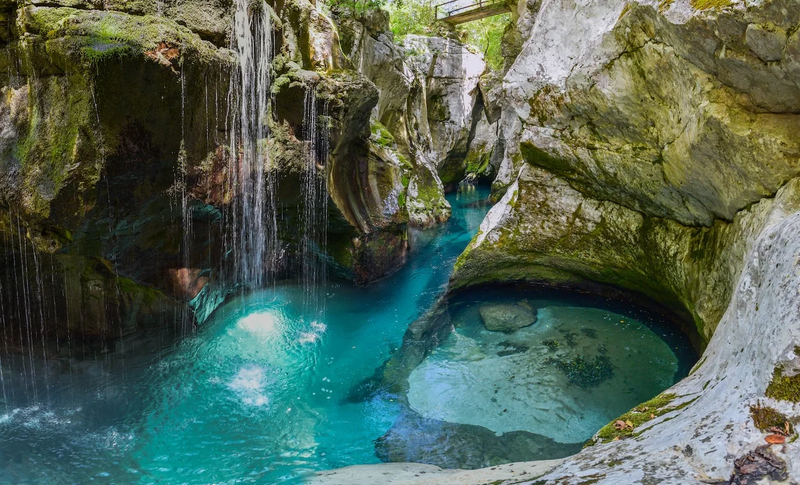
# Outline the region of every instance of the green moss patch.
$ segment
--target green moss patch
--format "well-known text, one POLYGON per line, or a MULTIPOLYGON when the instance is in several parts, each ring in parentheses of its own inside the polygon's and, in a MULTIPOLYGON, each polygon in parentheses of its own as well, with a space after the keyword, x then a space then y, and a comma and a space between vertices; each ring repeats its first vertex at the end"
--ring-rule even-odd
POLYGON ((731 5, 733 2, 730 0, 691 0, 691 5, 694 9, 699 10, 721 9, 731 5))
POLYGON ((551 156, 547 153, 529 142, 524 142, 520 144, 521 154, 526 162, 532 165, 541 167, 558 174, 569 174, 575 172, 567 161, 557 158, 551 156))
POLYGON ((796 432, 794 425, 796 424, 798 420, 789 418, 775 409, 768 406, 762 406, 759 401, 756 405, 750 407, 750 413, 755 427, 764 432, 771 432, 772 428, 776 428, 791 436, 796 432))
POLYGON ((373 120, 370 127, 371 131, 371 140, 379 146, 390 148, 395 146, 395 139, 385 126, 379 122, 373 120))
POLYGON ((667 413, 680 410, 694 401, 688 401, 676 406, 671 406, 671 403, 677 398, 675 394, 668 393, 662 394, 638 406, 614 420, 602 428, 597 434, 597 441, 591 441, 587 442, 586 446, 590 446, 598 443, 606 443, 615 440, 638 436, 642 431, 637 432, 637 428, 650 421, 667 413))
POLYGON ((96 62, 106 58, 138 54, 157 49, 163 44, 179 46, 181 51, 209 59, 216 56, 216 49, 203 41, 194 33, 170 20, 155 16, 134 16, 116 12, 88 11, 70 8, 28 8, 25 12, 26 30, 41 36, 48 40, 65 41, 66 46, 75 47, 85 59, 96 62))
POLYGON ((792 402, 796 403, 800 401, 800 374, 792 376, 784 375, 784 371, 780 366, 776 366, 774 371, 772 380, 768 386, 765 393, 766 396, 774 399, 792 402))

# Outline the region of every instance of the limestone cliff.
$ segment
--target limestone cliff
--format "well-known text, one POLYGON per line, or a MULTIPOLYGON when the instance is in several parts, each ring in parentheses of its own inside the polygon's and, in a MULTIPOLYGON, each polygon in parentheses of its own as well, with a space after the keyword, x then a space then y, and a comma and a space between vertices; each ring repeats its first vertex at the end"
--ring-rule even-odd
POLYGON ((428 226, 449 217, 450 209, 443 197, 443 192, 455 189, 468 174, 484 176, 490 180, 494 175, 489 160, 494 148, 497 118, 488 119, 484 92, 495 85, 485 76, 486 66, 481 57, 456 40, 446 37, 429 37, 409 35, 398 44, 392 36, 386 12, 372 9, 360 15, 340 11, 335 18, 341 33, 344 52, 358 70, 374 82, 379 92, 379 101, 372 114, 374 124, 385 129, 391 140, 383 138, 409 165, 407 204, 411 223, 420 226, 428 226))
MULTIPOLYGON (((231 289, 231 208, 237 197, 231 159, 238 146, 231 146, 232 114, 239 100, 231 98, 231 74, 242 61, 230 48, 235 4, 230 1, 167 2, 151 0, 99 2, 97 1, 1 2, 0 56, 3 99, 0 109, 0 242, 2 319, 15 329, 7 338, 16 343, 46 342, 44 337, 82 336, 106 342, 149 326, 175 327, 171 322, 178 314, 184 328, 205 317, 231 289), (33 314, 37 318, 29 325, 15 325, 33 314)), ((320 255, 341 275, 364 283, 397 269, 405 261, 407 216, 403 164, 396 158, 382 157, 369 118, 379 98, 374 84, 355 70, 341 49, 334 23, 310 3, 301 0, 265 6, 274 34, 270 70, 272 100, 263 143, 270 160, 265 173, 276 182, 276 206, 286 216, 277 227, 278 245, 269 268, 280 278, 291 274, 299 253, 297 226, 304 202, 298 195, 307 170, 309 122, 304 109, 310 92, 316 118, 322 165, 331 203, 327 212, 328 254, 320 255)))
POLYGON ((501 132, 506 150, 494 189, 502 196, 457 264, 451 283, 453 289, 488 283, 523 281, 598 289, 597 283, 639 293, 687 316, 700 348, 708 347, 694 374, 664 393, 673 404, 635 428, 631 437, 604 428, 595 442, 624 439, 586 449, 543 478, 541 483, 691 483, 702 480, 754 479, 754 473, 796 474, 796 444, 775 448, 764 456, 764 433, 754 426, 751 411, 762 404, 795 419, 800 413, 795 401, 767 390, 782 383, 778 369, 794 368, 800 313, 789 288, 797 285, 797 214, 800 209, 800 136, 798 59, 800 11, 796 2, 602 1, 570 1, 520 2, 516 29, 524 43, 503 81, 501 132), (770 464, 758 469, 740 466, 747 460, 770 464))

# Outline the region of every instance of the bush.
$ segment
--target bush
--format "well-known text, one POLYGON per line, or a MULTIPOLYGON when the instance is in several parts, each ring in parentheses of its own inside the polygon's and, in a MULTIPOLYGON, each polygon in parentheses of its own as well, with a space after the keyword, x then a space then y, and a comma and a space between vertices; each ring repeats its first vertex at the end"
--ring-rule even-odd
POLYGON ((358 15, 370 10, 383 8, 386 4, 386 0, 326 0, 326 4, 330 9, 332 11, 348 11, 358 15))
POLYGON ((503 66, 502 48, 501 50, 503 34, 510 21, 510 14, 504 14, 464 24, 458 27, 461 37, 466 44, 482 54, 489 68, 493 70, 501 70, 503 66))

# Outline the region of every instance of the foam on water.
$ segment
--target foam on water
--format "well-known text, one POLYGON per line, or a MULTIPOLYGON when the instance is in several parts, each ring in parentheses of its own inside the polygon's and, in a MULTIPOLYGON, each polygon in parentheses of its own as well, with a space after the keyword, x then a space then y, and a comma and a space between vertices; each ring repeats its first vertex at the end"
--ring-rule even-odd
POLYGON ((269 400, 264 393, 265 381, 265 369, 256 365, 246 365, 240 369, 228 386, 231 389, 239 396, 244 404, 252 406, 264 406, 268 404, 269 400))
POLYGON ((280 331, 278 319, 274 314, 267 312, 259 312, 250 314, 240 319, 237 323, 237 327, 253 334, 253 336, 264 339, 274 337, 280 331))

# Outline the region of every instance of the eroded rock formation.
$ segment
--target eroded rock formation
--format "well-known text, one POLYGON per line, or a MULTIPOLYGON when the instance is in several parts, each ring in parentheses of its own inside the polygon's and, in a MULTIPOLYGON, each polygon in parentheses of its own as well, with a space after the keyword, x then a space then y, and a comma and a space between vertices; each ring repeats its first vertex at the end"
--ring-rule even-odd
MULTIPOLYGON (((148 326, 166 325, 181 312, 184 327, 203 320, 237 283, 230 275, 231 228, 236 222, 228 214, 237 197, 231 164, 233 152, 242 148, 231 146, 232 114, 239 100, 231 98, 230 75, 241 61, 230 48, 235 4, 230 1, 168 2, 145 0, 133 2, 2 2, 3 103, 0 112, 2 159, 0 166, 0 256, 3 262, 2 315, 12 332, 6 338, 17 343, 70 334, 108 341, 148 326)), ((251 12, 264 7, 275 35, 270 70, 272 101, 263 143, 270 162, 265 171, 276 181, 276 205, 283 216, 277 229, 279 243, 269 267, 279 276, 292 274, 297 257, 301 208, 300 185, 307 172, 308 144, 307 94, 313 90, 318 136, 324 137, 323 171, 331 202, 327 216, 328 252, 322 256, 337 274, 364 284, 402 266, 408 249, 407 222, 425 226, 447 218, 449 211, 436 170, 437 157, 428 126, 413 128, 428 144, 414 154, 380 125, 378 114, 395 117, 395 107, 386 107, 395 96, 375 77, 380 89, 353 64, 362 59, 342 50, 336 24, 309 2, 250 5, 251 12)), ((474 63, 472 84, 454 95, 466 96, 457 126, 442 147, 466 142, 483 62, 454 42, 440 40, 474 63)), ((399 84, 408 100, 414 75, 399 84)), ((407 62, 402 51, 390 53, 399 64, 407 62)), ((376 45, 360 49, 376 57, 376 45)), ((418 123, 415 111, 407 122, 418 123)), ((452 66, 458 63, 441 61, 437 65, 452 66)), ((424 114, 425 98, 418 98, 424 114)))
MULTIPOLYGON (((797 56, 800 10, 795 2, 675 2, 521 2, 518 30, 525 43, 504 79, 502 127, 506 153, 494 188, 504 196, 484 220, 481 230, 457 264, 451 284, 454 289, 485 283, 520 281, 587 287, 601 283, 639 292, 690 317, 704 355, 692 375, 663 394, 672 401, 668 410, 634 429, 632 437, 588 448, 541 479, 543 483, 692 483, 701 480, 729 480, 737 459, 763 445, 765 434, 754 426, 749 410, 759 401, 791 418, 800 415, 795 399, 780 398, 766 390, 782 363, 796 359, 800 316, 796 302, 798 278, 800 187, 797 176, 800 169, 797 56)), ((797 473, 797 444, 772 448, 790 477, 797 473)), ((602 444, 619 435, 604 428, 595 439, 602 444)))

